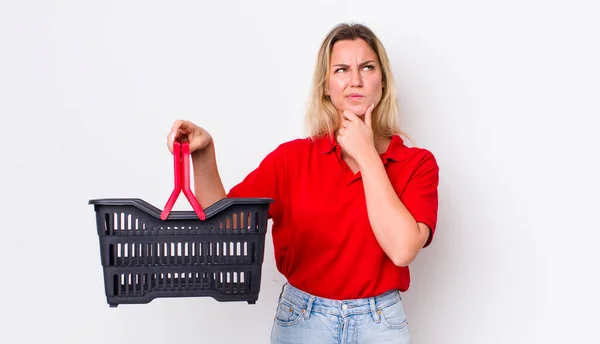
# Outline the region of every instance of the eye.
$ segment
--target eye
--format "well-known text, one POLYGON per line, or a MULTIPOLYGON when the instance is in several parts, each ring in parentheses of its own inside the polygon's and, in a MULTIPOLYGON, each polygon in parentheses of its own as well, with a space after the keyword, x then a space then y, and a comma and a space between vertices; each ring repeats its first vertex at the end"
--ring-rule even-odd
POLYGON ((336 69, 335 69, 334 73, 336 73, 341 72, 346 70, 346 68, 341 67, 336 69))
POLYGON ((363 67, 365 68, 363 69, 368 70, 373 70, 376 68, 372 65, 367 65, 363 67))

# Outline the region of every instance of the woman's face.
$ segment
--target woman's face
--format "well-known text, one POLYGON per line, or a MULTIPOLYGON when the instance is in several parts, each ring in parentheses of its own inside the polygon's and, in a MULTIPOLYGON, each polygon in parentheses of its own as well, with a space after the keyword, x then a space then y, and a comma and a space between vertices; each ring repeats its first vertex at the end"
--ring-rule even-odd
POLYGON ((382 72, 378 60, 377 55, 365 41, 361 39, 337 41, 334 45, 332 51, 330 65, 330 72, 326 89, 326 94, 329 95, 334 106, 340 115, 346 110, 349 110, 358 116, 362 117, 371 104, 377 105, 382 96, 382 72))

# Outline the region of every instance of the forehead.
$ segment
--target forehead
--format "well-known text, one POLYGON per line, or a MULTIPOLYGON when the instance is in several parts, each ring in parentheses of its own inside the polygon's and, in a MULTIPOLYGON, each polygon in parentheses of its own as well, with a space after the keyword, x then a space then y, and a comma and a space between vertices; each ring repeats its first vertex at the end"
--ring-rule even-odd
POLYGON ((331 57, 331 64, 340 63, 350 64, 351 62, 358 63, 368 60, 373 60, 377 61, 377 56, 374 50, 369 46, 367 42, 362 39, 357 39, 353 40, 344 40, 336 42, 333 47, 331 57))

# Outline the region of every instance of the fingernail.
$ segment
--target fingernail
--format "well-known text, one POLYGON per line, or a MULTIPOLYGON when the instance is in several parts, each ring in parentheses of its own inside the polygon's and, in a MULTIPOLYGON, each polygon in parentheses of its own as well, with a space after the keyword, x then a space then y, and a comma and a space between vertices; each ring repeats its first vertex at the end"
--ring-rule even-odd
POLYGON ((375 109, 374 108, 374 102, 372 105, 372 109, 371 110, 375 109))

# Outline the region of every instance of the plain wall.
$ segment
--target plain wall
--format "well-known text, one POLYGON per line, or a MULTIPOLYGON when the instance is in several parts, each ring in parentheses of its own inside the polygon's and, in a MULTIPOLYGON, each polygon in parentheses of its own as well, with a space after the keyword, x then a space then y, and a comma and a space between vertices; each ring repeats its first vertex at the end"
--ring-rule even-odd
MULTIPOLYGON (((416 142, 434 153, 441 168, 439 224, 434 242, 412 263, 412 286, 404 296, 413 343, 597 343, 598 301, 598 134, 600 80, 597 15, 590 1, 295 1, 0 1, 0 100, 2 164, 2 191, 0 343, 267 343, 280 288, 285 280, 275 269, 271 237, 268 233, 260 298, 256 305, 218 302, 210 298, 158 299, 148 304, 109 308, 106 302, 93 207, 86 203, 93 198, 139 197, 162 209, 172 189, 172 159, 165 145, 167 133, 175 119, 189 119, 209 130, 215 138, 220 172, 227 190, 236 184, 280 143, 303 136, 303 117, 317 50, 326 33, 338 22, 351 21, 367 24, 380 36, 390 56, 400 98, 402 127, 416 142)), ((182 195, 175 209, 191 209, 182 195)))

